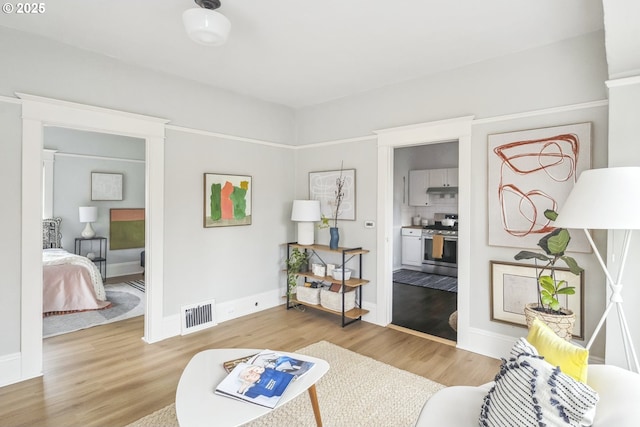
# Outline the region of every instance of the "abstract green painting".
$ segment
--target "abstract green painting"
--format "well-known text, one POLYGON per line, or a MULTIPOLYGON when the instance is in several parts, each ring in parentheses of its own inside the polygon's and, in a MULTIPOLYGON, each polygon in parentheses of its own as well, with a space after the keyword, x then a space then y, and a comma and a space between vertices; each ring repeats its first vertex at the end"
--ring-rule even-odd
POLYGON ((203 224, 204 228, 243 225, 251 225, 251 219, 252 181, 250 176, 222 174, 204 173, 204 219, 203 224))

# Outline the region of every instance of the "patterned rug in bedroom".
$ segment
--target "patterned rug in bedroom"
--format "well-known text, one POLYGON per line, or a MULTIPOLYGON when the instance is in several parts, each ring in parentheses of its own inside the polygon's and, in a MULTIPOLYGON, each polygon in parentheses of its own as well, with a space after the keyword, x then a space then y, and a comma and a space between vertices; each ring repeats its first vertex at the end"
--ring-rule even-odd
POLYGON ((43 318, 43 337, 45 338, 85 329, 134 317, 144 315, 145 309, 144 281, 137 280, 129 282, 105 285, 105 289, 108 300, 112 302, 112 306, 106 309, 51 316, 43 318))

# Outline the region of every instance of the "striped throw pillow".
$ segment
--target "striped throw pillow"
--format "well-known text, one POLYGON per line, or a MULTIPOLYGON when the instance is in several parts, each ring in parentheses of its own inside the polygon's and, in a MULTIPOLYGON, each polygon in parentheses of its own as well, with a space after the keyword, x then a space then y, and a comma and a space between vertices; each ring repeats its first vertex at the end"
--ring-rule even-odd
POLYGON ((593 422, 596 404, 599 398, 597 392, 585 384, 575 380, 547 362, 537 352, 524 338, 520 338, 512 350, 510 360, 503 359, 500 370, 495 379, 495 384, 485 397, 481 410, 479 427, 499 427, 510 426, 517 427, 590 426, 593 422))

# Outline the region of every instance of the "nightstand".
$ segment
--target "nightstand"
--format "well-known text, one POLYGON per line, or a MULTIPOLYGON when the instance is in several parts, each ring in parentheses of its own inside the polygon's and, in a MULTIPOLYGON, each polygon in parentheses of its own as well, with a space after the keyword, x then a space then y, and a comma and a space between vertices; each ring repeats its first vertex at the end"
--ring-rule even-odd
POLYGON ((75 238, 75 254, 87 257, 92 260, 97 266, 101 274, 103 281, 107 279, 107 238, 105 237, 96 236, 92 238, 75 238), (89 258, 87 255, 91 253, 94 254, 93 258, 89 258), (95 248, 95 242, 98 242, 98 248, 95 248))

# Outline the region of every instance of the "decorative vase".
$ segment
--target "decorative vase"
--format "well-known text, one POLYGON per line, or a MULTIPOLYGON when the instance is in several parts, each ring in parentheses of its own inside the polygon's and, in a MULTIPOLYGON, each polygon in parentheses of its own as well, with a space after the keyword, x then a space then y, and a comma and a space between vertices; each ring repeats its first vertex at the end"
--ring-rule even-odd
POLYGON ((574 312, 569 309, 561 309, 562 314, 555 314, 538 311, 537 308, 539 307, 538 303, 530 303, 525 306, 524 310, 527 326, 530 328, 533 322, 536 317, 551 328, 558 336, 568 341, 572 341, 572 334, 576 317, 574 312))
POLYGON ((330 249, 336 249, 338 248, 339 238, 339 231, 337 227, 330 227, 329 232, 330 230, 330 249))

